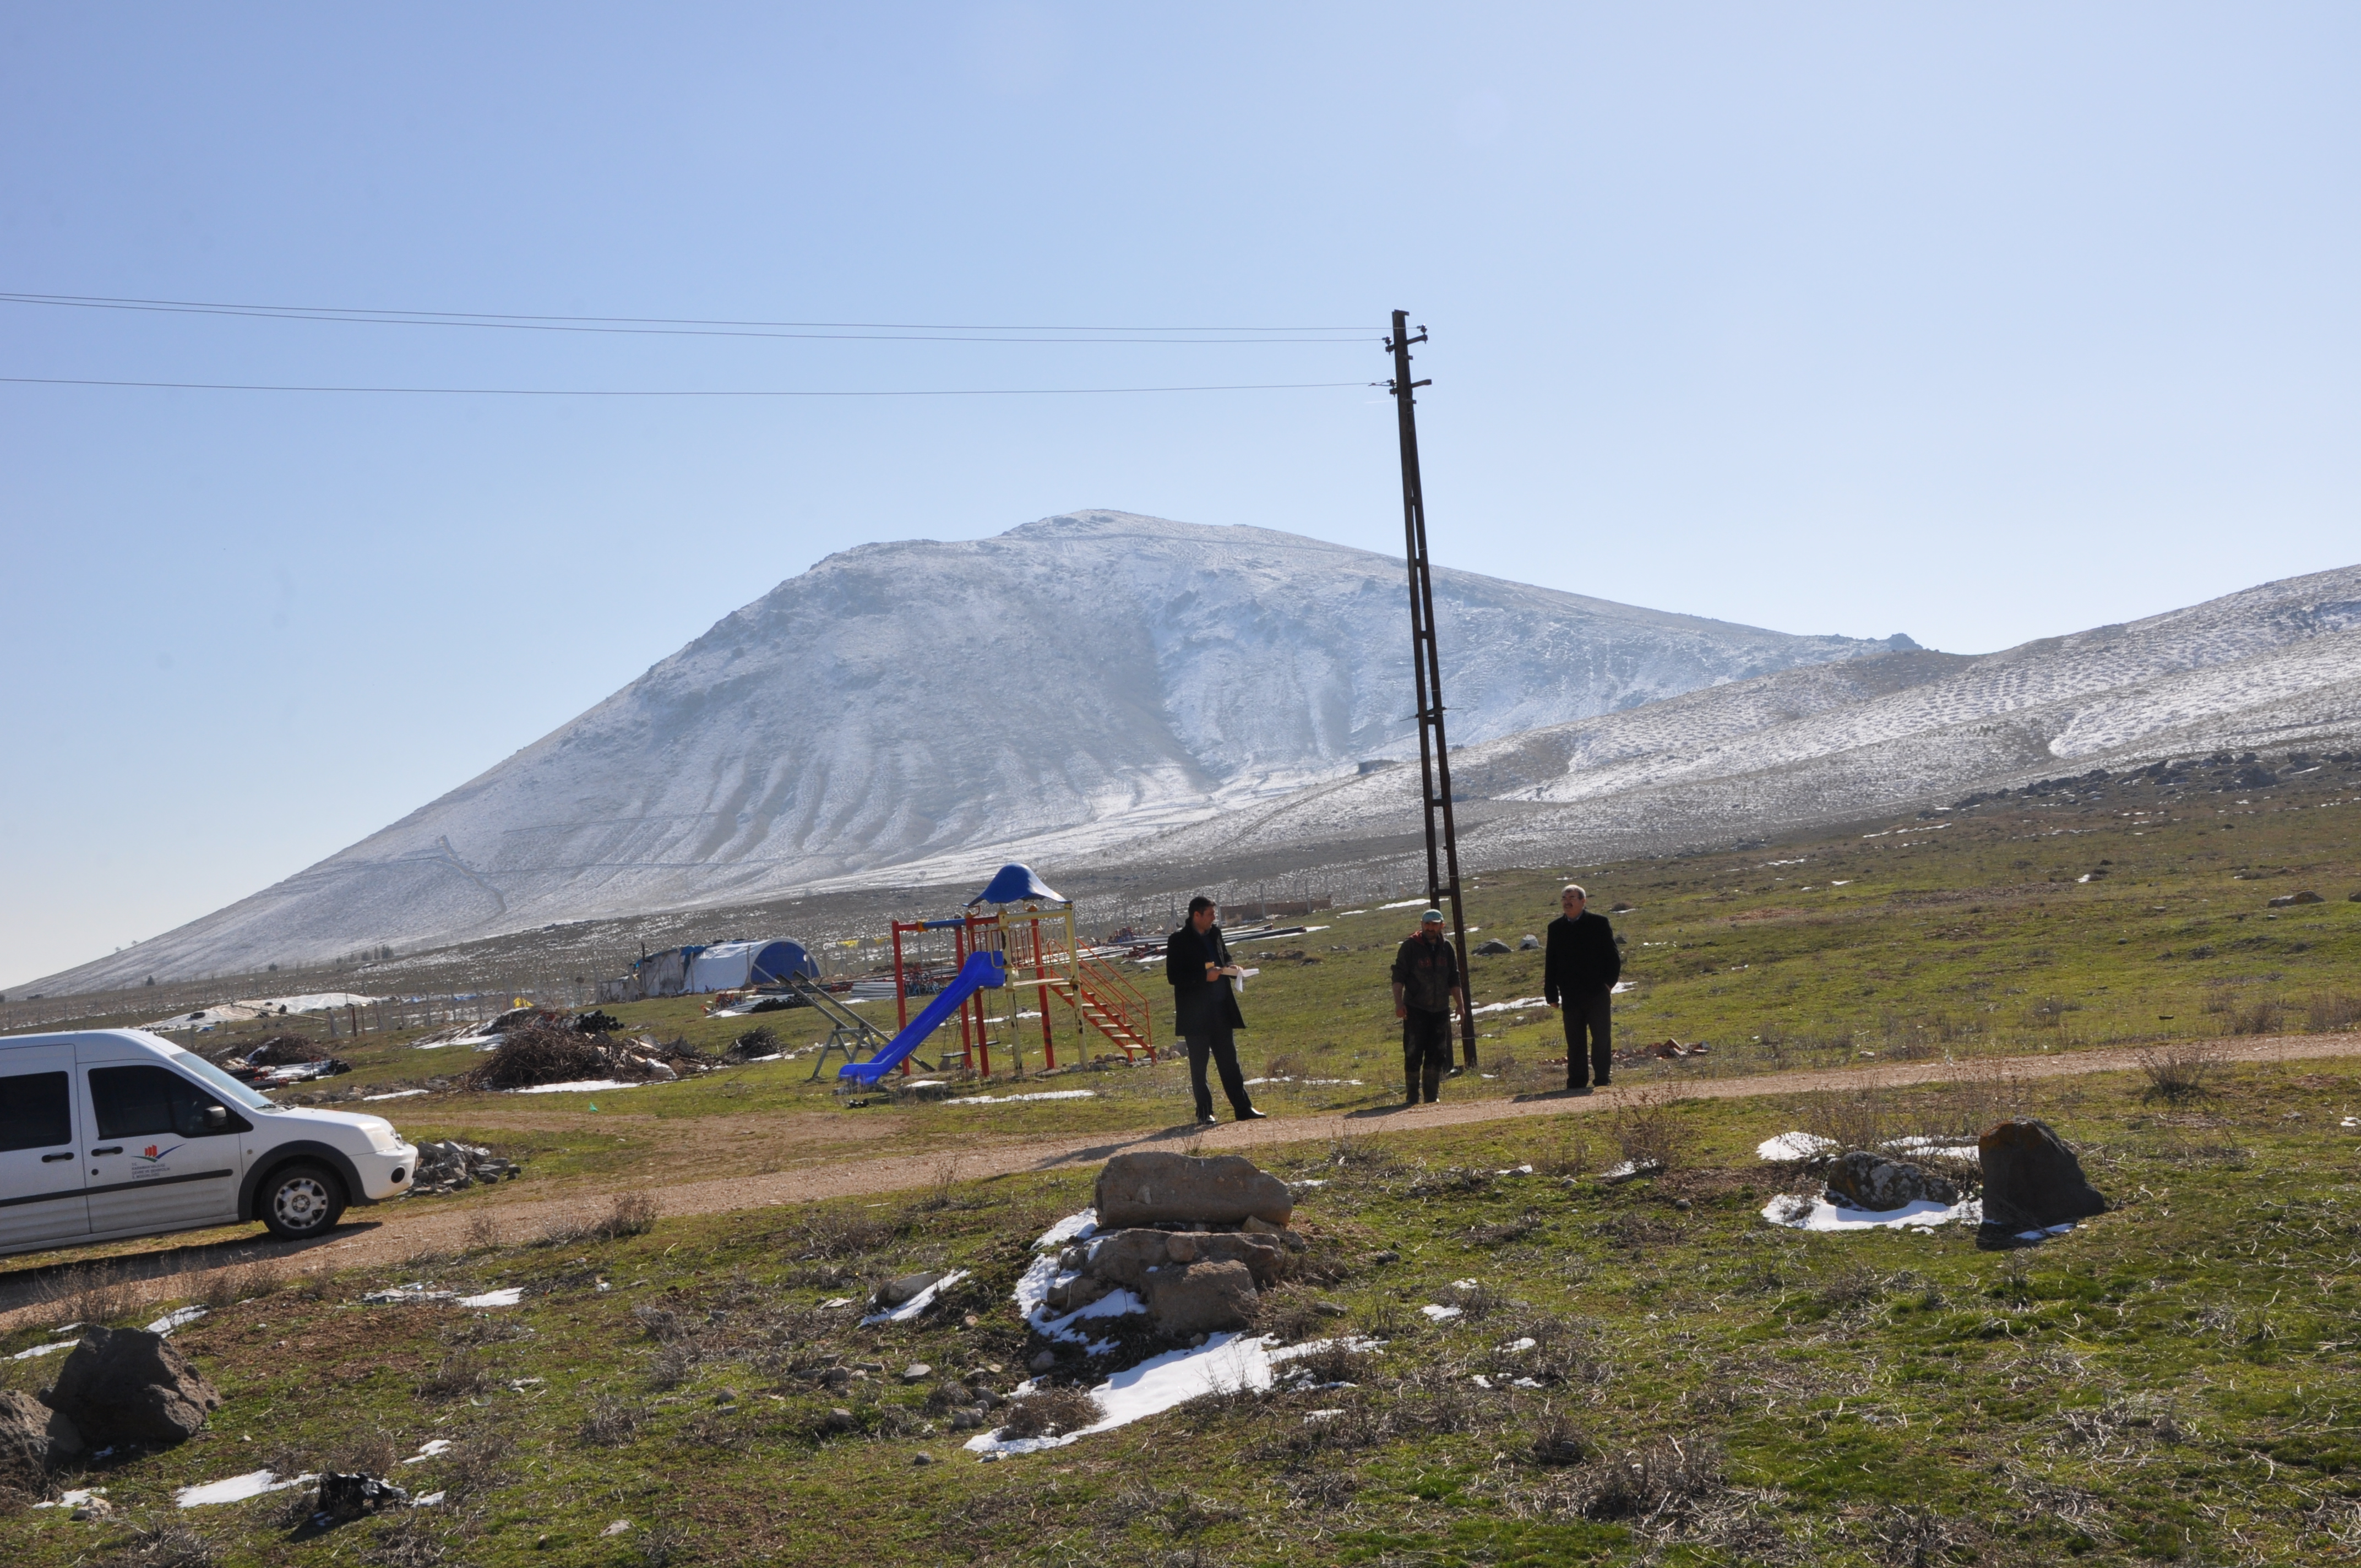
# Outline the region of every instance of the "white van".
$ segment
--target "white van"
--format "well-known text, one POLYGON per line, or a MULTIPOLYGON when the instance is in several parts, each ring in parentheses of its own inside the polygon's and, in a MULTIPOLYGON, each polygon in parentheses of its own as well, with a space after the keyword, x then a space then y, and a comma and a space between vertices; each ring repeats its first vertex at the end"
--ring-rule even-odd
POLYGON ((415 1177, 417 1152, 383 1117, 277 1105, 192 1053, 144 1030, 117 1029, 0 1037, 0 1255, 258 1220, 282 1239, 312 1238, 334 1227, 348 1203, 371 1203, 400 1195, 415 1177))

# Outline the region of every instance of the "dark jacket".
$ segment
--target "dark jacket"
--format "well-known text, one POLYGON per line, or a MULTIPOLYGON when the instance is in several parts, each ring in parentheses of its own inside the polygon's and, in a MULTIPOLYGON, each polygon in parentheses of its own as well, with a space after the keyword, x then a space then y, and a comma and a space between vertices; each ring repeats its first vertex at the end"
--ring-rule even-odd
POLYGON ((1235 1029, 1246 1027, 1228 977, 1205 981, 1203 966, 1208 962, 1225 968, 1232 960, 1220 927, 1216 923, 1201 936, 1191 924, 1185 923, 1169 938, 1166 955, 1167 978, 1174 990, 1177 1032, 1184 1037, 1204 1035, 1224 1025, 1235 1029))
POLYGON ((1612 988, 1620 976, 1620 954, 1607 917, 1587 910, 1572 921, 1562 916, 1548 926, 1544 971, 1544 998, 1553 1004, 1612 988))
POLYGON ((1400 944, 1391 971, 1392 981, 1403 987, 1403 1005, 1412 1011, 1433 1014, 1448 1014, 1451 992, 1459 986, 1456 953, 1448 937, 1429 943, 1423 937, 1412 937, 1400 944))

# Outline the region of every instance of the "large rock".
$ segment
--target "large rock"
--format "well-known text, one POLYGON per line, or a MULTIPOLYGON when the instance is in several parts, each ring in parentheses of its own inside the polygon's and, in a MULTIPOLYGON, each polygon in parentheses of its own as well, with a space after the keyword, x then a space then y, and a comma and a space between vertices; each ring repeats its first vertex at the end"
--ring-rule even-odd
POLYGON ((221 1397, 180 1351, 160 1334, 141 1330, 90 1328, 67 1358, 54 1388, 44 1397, 51 1408, 68 1416, 85 1442, 102 1445, 122 1442, 169 1444, 183 1441, 202 1428, 208 1412, 222 1406, 221 1397))
POLYGON ((1893 1160, 1876 1153, 1856 1150, 1845 1153, 1830 1162, 1826 1178, 1827 1197, 1854 1210, 1888 1212, 1925 1200, 1949 1205, 1960 1201, 1957 1185, 1910 1162, 1893 1160))
POLYGON ((1148 1294, 1149 1314, 1158 1331, 1173 1338, 1247 1327, 1258 1298, 1252 1274, 1244 1263, 1224 1260, 1192 1264, 1183 1267, 1163 1269, 1151 1278, 1148 1294))
POLYGON ((1127 1152, 1110 1158, 1098 1176, 1094 1198, 1097 1224, 1104 1230, 1175 1222, 1235 1225, 1253 1216, 1284 1227, 1292 1215, 1292 1199, 1285 1183, 1238 1155, 1202 1158, 1164 1152, 1127 1152))
POLYGON ((2104 1212, 2107 1201, 2089 1185, 2074 1154, 2048 1124, 2037 1119, 2020 1117, 1999 1124, 1980 1135, 1979 1148, 1983 1181, 1983 1222, 1980 1240, 2004 1238, 2024 1231, 2036 1230, 2104 1212))
POLYGON ((1073 1267, 1105 1283, 1144 1292, 1156 1276, 1198 1262, 1237 1262, 1247 1267, 1257 1287, 1267 1287, 1278 1278, 1283 1252, 1276 1242, 1241 1233, 1193 1233, 1133 1229, 1098 1236, 1072 1251, 1073 1267))
POLYGON ((73 1420, 64 1413, 50 1409, 27 1393, 0 1391, 0 1490, 13 1489, 38 1497, 46 1490, 47 1471, 81 1453, 84 1445, 73 1420))

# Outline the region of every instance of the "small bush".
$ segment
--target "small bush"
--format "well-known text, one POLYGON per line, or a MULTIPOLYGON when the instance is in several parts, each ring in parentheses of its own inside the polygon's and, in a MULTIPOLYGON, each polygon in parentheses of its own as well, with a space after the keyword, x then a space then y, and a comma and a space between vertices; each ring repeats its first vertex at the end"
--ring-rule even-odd
POLYGON ((2143 1092, 2143 1099, 2162 1099, 2176 1105, 2208 1092, 2208 1080, 2222 1065, 2217 1052, 2199 1044, 2183 1044, 2139 1052, 2135 1059, 2148 1086, 2143 1092))
POLYGON ((653 1229, 658 1214, 658 1208, 652 1196, 642 1191, 617 1193, 613 1198, 609 1212, 593 1228, 600 1239, 610 1241, 644 1234, 653 1229))
POLYGON ((1533 1463, 1549 1467, 1571 1466, 1587 1462, 1598 1453, 1597 1447, 1587 1433, 1561 1417, 1551 1416, 1535 1433, 1529 1446, 1529 1452, 1533 1463))
POLYGON ((2285 1008, 2275 999, 2263 999, 2243 1007, 2233 1007, 2229 1013, 2227 1032, 2234 1036, 2264 1036, 2282 1032, 2285 1020, 2285 1008))
POLYGON ((759 1025, 737 1036, 726 1055, 742 1060, 777 1054, 782 1048, 779 1037, 768 1025, 759 1025))
POLYGON ((2320 1033, 2338 1033, 2350 1031, 2361 1026, 2361 995, 2346 992, 2323 992, 2312 997, 2306 1007, 2309 1030, 2320 1033))
POLYGON ((104 1568, 213 1568, 221 1559, 221 1549, 215 1542, 178 1523, 140 1528, 127 1545, 104 1561, 104 1568))
POLYGON ((1085 1388, 1069 1387, 1044 1389, 1022 1396, 1010 1403, 1000 1430, 1002 1437, 1009 1439, 1062 1435, 1089 1426, 1102 1419, 1103 1412, 1094 1396, 1085 1388))
POLYGON ((1609 1127, 1625 1161, 1636 1168, 1671 1171, 1685 1162, 1694 1145, 1696 1134, 1679 1110, 1680 1099, 1660 1091, 1646 1091, 1618 1105, 1609 1127))
POLYGON ((418 1390, 421 1397, 432 1399, 471 1398, 490 1388, 493 1381, 490 1371, 482 1359, 472 1351, 462 1350, 445 1357, 438 1366, 419 1382, 418 1390))
POLYGON ((577 1439, 587 1445, 599 1447, 620 1447, 631 1441, 646 1419, 646 1410, 642 1407, 629 1404, 609 1396, 599 1396, 577 1431, 577 1439))
POLYGON ((1375 1375, 1378 1359, 1374 1352, 1356 1348, 1344 1341, 1332 1341, 1312 1351, 1280 1364, 1290 1371, 1303 1372, 1314 1385, 1344 1383, 1365 1384, 1375 1375))
POLYGON ((1674 1439, 1653 1443, 1588 1467, 1583 1478, 1580 1511, 1593 1519, 1653 1519, 1691 1510, 1722 1490, 1724 1471, 1719 1453, 1704 1439, 1693 1438, 1686 1445, 1674 1439))

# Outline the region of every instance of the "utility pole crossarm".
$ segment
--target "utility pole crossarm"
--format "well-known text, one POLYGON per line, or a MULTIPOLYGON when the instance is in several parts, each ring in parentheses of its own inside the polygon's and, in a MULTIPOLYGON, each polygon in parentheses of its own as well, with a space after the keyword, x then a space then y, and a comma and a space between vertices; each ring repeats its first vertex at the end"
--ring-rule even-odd
POLYGON ((1414 415, 1414 390, 1432 382, 1411 378, 1410 346, 1428 341, 1425 328, 1410 336, 1406 313, 1395 310, 1388 346, 1394 359, 1394 376, 1389 386, 1397 400, 1417 718, 1419 729, 1429 900, 1440 907, 1447 897, 1461 982, 1463 1063, 1472 1069, 1477 1061, 1473 994, 1457 856, 1439 654, 1434 633, 1434 611, 1414 415))

